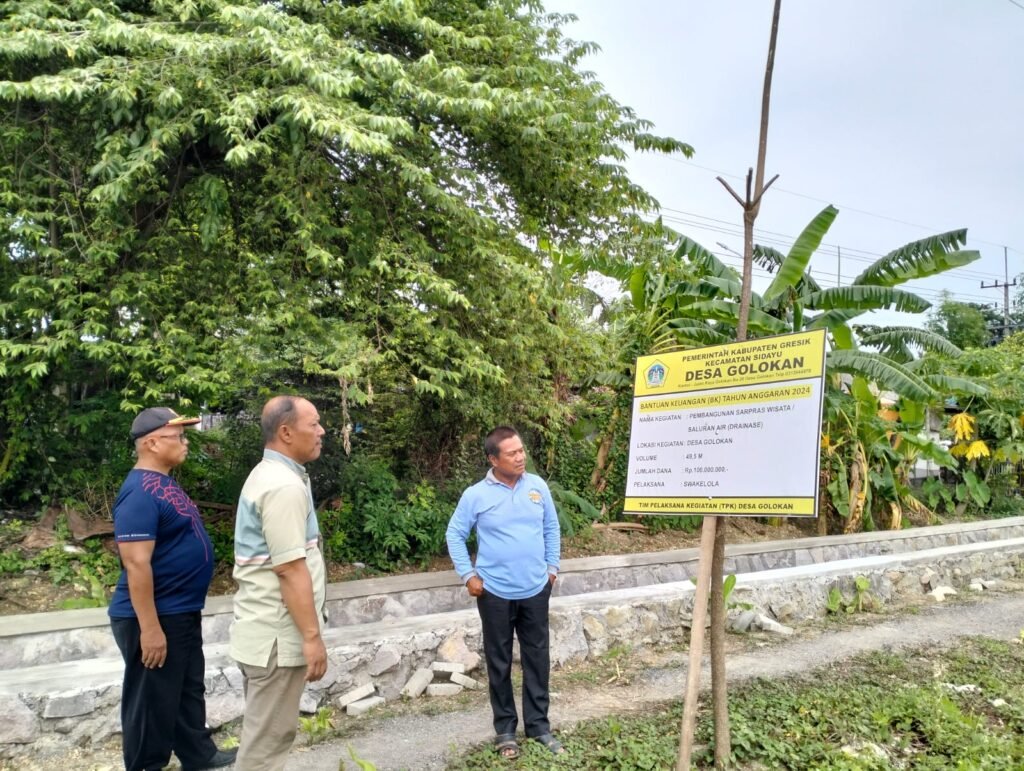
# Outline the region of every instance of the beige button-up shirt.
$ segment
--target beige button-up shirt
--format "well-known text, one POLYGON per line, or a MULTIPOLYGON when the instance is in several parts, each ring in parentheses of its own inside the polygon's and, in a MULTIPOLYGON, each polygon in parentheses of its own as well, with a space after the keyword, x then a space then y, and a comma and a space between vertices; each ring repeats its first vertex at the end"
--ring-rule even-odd
POLYGON ((273 646, 277 643, 277 662, 279 666, 304 666, 306 662, 302 654, 302 638, 282 599, 279 580, 272 567, 304 558, 312 580, 315 605, 323 627, 325 618, 326 576, 325 565, 319 546, 319 529, 308 476, 303 466, 274 450, 265 450, 263 459, 251 472, 241 491, 236 517, 234 578, 239 586, 234 598, 234 618, 230 631, 230 654, 236 661, 255 666, 267 666, 273 646))

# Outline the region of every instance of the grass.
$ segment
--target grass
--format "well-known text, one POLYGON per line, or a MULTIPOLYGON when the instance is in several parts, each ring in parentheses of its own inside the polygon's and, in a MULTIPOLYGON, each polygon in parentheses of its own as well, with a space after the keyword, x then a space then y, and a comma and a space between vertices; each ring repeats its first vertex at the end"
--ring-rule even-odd
MULTIPOLYGON (((870 653, 798 678, 781 681, 756 680, 734 689, 729 698, 733 760, 732 769, 827 769, 867 771, 887 769, 1024 769, 1024 645, 971 637, 958 643, 956 648, 870 653)), ((523 756, 515 763, 500 762, 491 746, 481 747, 449 765, 450 771, 473 771, 498 767, 510 769, 664 769, 675 767, 681 706, 668 705, 642 715, 589 721, 559 734, 569 753, 557 759, 526 741, 523 756)), ((710 703, 701 698, 694 763, 700 768, 712 768, 710 703)))

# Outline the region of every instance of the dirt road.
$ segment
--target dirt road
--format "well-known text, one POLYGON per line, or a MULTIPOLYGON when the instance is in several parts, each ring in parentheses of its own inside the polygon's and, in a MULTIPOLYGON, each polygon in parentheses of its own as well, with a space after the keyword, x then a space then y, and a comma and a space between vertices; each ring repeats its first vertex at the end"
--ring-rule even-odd
MULTIPOLYGON (((775 638, 769 642, 734 639, 743 650, 731 651, 726 664, 730 681, 756 677, 780 678, 868 651, 932 645, 941 648, 964 636, 982 636, 1001 639, 1018 639, 1024 624, 1024 593, 988 595, 970 603, 939 604, 896 616, 857 616, 850 625, 833 630, 819 628, 804 630, 792 638, 775 638)), ((378 721, 364 733, 342 741, 320 744, 304 752, 294 752, 286 771, 338 771, 340 758, 348 758, 347 743, 362 757, 375 763, 380 771, 443 769, 452 749, 458 752, 491 738, 490 714, 484 697, 476 710, 425 716, 408 716, 378 721)), ((552 694, 551 718, 556 729, 581 720, 645 709, 658 703, 681 698, 685 686, 686 652, 665 657, 660 664, 646 668, 626 685, 617 683, 571 687, 552 694)), ((608 677, 615 676, 614 666, 609 664, 608 677)), ((350 761, 344 768, 357 768, 350 761)))

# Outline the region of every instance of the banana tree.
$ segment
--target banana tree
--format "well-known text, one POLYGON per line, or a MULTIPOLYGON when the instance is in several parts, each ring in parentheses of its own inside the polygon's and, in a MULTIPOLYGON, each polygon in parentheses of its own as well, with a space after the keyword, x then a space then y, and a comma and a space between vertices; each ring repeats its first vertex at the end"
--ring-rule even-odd
POLYGON ((900 529, 907 515, 916 524, 929 524, 935 513, 919 499, 911 487, 911 472, 919 459, 925 459, 945 468, 954 468, 957 462, 946 449, 923 434, 927 411, 922 403, 904 399, 893 409, 884 409, 879 392, 869 386, 865 378, 853 378, 847 389, 833 388, 827 389, 822 440, 822 487, 826 493, 823 510, 836 516, 842 530, 847 533, 881 528, 900 529))
MULTIPOLYGON (((766 291, 752 294, 750 329, 753 336, 821 328, 828 330, 829 397, 823 441, 823 486, 831 497, 826 506, 844 519, 844 531, 877 526, 900 527, 905 509, 925 519, 931 513, 910 491, 909 476, 917 457, 925 457, 947 467, 956 463, 943 448, 920 434, 926 409, 947 393, 976 394, 984 391, 968 379, 922 370, 914 351, 934 351, 952 358, 961 352, 938 334, 903 326, 853 328, 850 322, 868 311, 886 309, 921 314, 931 306, 926 300, 898 285, 974 262, 979 256, 976 251, 961 249, 966 240, 966 230, 953 231, 906 244, 877 260, 846 286, 821 288, 807 268, 838 212, 830 205, 811 220, 786 254, 766 246, 754 246, 755 261, 774 275, 766 291), (888 420, 879 416, 879 391, 893 391, 900 400, 899 420, 888 420)), ((675 283, 664 302, 672 307, 672 326, 687 336, 695 324, 704 324, 725 340, 731 339, 738 313, 739 275, 702 245, 685 237, 680 239, 675 255, 696 267, 696 275, 675 283)))
POLYGON ((988 390, 956 400, 960 412, 951 419, 948 428, 952 443, 951 451, 961 462, 957 470, 956 511, 962 512, 970 502, 980 509, 986 509, 1002 495, 1019 495, 1024 478, 1014 478, 1013 470, 1020 472, 1024 454, 1024 335, 1016 335, 993 348, 972 350, 955 360, 934 356, 926 357, 918 366, 936 377, 968 375, 988 390))
MULTIPOLYGON (((850 285, 822 288, 808 272, 809 263, 839 211, 829 205, 811 220, 786 254, 759 244, 754 249, 755 262, 775 275, 764 293, 752 295, 752 333, 759 335, 826 327, 829 333, 829 370, 868 378, 882 388, 919 400, 933 400, 950 383, 932 382, 906 365, 911 362, 910 349, 933 350, 955 357, 960 351, 939 335, 909 327, 886 327, 876 330, 875 336, 858 341, 849 322, 868 311, 886 309, 921 314, 931 306, 922 297, 898 287, 910 280, 924 278, 977 261, 979 252, 960 248, 966 241, 966 230, 953 231, 906 244, 869 265, 850 285)), ((676 285, 673 299, 680 326, 685 320, 712 319, 716 329, 728 337, 738 313, 739 275, 702 246, 689 238, 680 238, 675 257, 688 260, 700 270, 696 278, 676 285)))

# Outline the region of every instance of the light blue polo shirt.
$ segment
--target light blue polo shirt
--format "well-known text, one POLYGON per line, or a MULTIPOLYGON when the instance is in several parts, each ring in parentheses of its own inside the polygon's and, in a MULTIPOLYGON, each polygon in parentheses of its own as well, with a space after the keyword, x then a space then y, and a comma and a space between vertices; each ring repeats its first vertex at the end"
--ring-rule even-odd
POLYGON ((485 478, 465 490, 447 528, 446 539, 455 570, 465 583, 472 575, 479 575, 487 592, 507 600, 524 599, 538 594, 549 580, 549 574, 557 574, 560 556, 560 530, 555 507, 546 483, 538 476, 525 472, 511 488, 498 480, 490 469, 485 478), (475 566, 471 560, 466 544, 467 537, 476 528, 478 549, 475 566))

